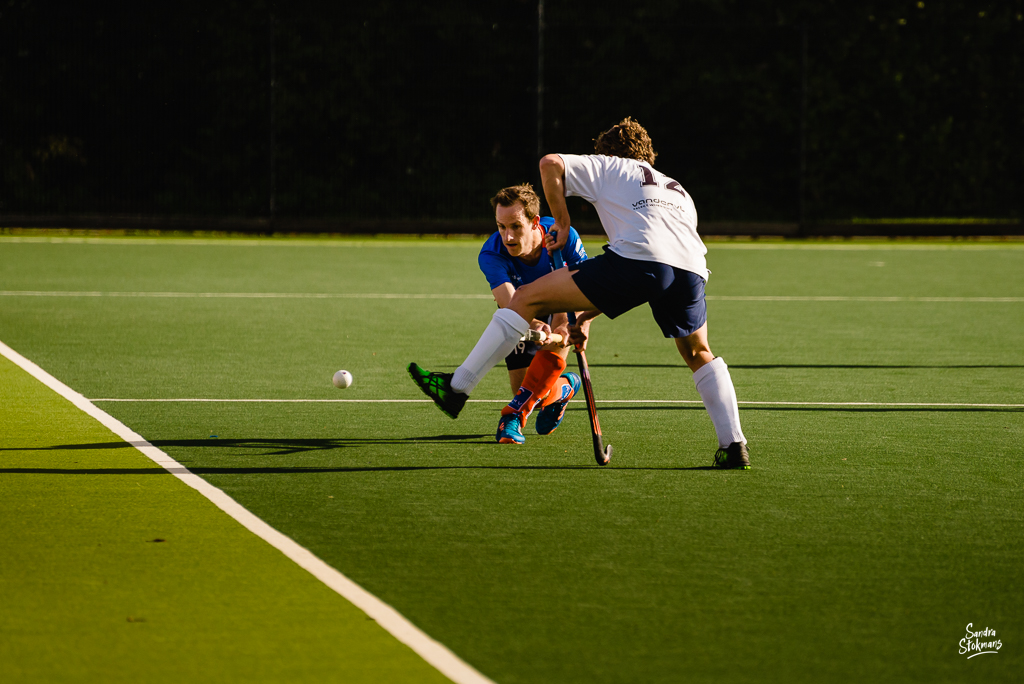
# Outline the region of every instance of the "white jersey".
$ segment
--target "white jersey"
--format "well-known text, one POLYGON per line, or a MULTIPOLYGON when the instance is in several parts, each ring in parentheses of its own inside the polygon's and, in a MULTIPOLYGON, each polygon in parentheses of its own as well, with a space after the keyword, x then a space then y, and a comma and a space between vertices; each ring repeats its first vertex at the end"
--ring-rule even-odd
POLYGON ((679 183, 655 170, 649 163, 631 159, 601 155, 576 155, 560 154, 565 166, 565 192, 567 196, 579 196, 594 205, 609 239, 609 249, 622 257, 644 261, 655 261, 695 273, 707 280, 706 248, 697 233, 697 214, 692 200, 679 183))

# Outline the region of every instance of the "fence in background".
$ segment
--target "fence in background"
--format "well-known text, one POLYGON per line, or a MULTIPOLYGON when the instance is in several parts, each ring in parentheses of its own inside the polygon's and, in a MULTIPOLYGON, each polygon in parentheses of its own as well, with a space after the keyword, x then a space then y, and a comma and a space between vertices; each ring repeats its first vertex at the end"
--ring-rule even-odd
MULTIPOLYGON (((588 152, 594 135, 626 114, 639 119, 652 133, 661 170, 680 180, 694 197, 704 226, 749 226, 754 222, 788 234, 840 230, 853 217, 973 216, 1018 219, 1024 214, 1024 27, 1018 6, 983 12, 963 1, 869 10, 860 8, 808 10, 796 2, 728 9, 697 2, 649 3, 626 8, 611 2, 434 3, 428 6, 405 1, 360 8, 253 3, 242 10, 184 0, 171 10, 159 7, 59 9, 30 1, 4 9, 0 21, 0 225, 118 225, 127 220, 170 226, 229 224, 241 230, 304 230, 311 226, 414 226, 421 221, 490 224, 488 199, 500 186, 536 180, 537 150, 588 152)), ((949 224, 948 231, 1015 230, 1015 224, 949 224)), ((596 220, 587 204, 572 206, 581 226, 596 220)))

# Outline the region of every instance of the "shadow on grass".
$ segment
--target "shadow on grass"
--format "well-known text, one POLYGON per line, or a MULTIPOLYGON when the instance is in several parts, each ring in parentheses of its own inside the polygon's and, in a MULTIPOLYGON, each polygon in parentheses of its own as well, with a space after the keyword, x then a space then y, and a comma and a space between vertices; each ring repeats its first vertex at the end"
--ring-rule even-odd
MULTIPOLYGON (((138 475, 181 474, 283 474, 328 473, 394 472, 449 470, 509 470, 532 471, 567 470, 639 470, 656 471, 719 470, 711 466, 675 467, 600 467, 594 464, 540 465, 475 465, 371 466, 326 466, 220 467, 200 466, 164 469, 156 466, 145 468, 0 468, 0 474, 138 475)), ((157 447, 185 447, 207 449, 265 449, 259 456, 287 455, 373 444, 448 443, 493 444, 490 435, 443 435, 434 437, 417 437, 398 439, 214 439, 192 440, 154 440, 148 444, 157 447), (487 441, 479 441, 478 437, 486 437, 487 441)), ((65 451, 134 448, 145 443, 107 442, 26 448, 5 448, 0 451, 65 451)))
POLYGON ((388 466, 370 467, 256 467, 248 468, 234 467, 148 468, 112 468, 70 469, 48 468, 0 468, 0 474, 45 474, 68 475, 139 475, 190 474, 201 475, 236 474, 305 474, 328 473, 356 473, 463 470, 518 470, 523 471, 586 470, 627 471, 716 471, 726 473, 743 471, 733 471, 721 470, 712 466, 676 467, 634 467, 622 468, 591 465, 538 466, 507 466, 468 465, 464 466, 388 466))
MULTIPOLYGON (((286 455, 372 445, 407 445, 411 443, 462 444, 482 444, 493 443, 492 435, 439 435, 433 436, 398 438, 335 438, 313 439, 225 439, 215 438, 180 440, 154 440, 147 443, 158 448, 168 447, 199 448, 236 448, 269 450, 263 455, 286 455)), ((48 447, 18 448, 0 448, 0 451, 60 451, 67 450, 131 448, 146 446, 146 442, 118 442, 60 445, 48 447)))

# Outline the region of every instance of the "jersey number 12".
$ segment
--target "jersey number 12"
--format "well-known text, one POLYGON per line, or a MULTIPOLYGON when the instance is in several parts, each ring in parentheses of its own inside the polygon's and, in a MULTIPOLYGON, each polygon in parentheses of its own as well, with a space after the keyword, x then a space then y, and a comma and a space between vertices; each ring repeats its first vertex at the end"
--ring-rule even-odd
MULTIPOLYGON (((643 181, 641 183, 641 187, 646 186, 659 186, 658 182, 654 177, 653 171, 642 163, 639 167, 644 177, 643 181)), ((666 189, 676 191, 685 197, 686 193, 678 182, 670 179, 668 183, 665 185, 666 189)))

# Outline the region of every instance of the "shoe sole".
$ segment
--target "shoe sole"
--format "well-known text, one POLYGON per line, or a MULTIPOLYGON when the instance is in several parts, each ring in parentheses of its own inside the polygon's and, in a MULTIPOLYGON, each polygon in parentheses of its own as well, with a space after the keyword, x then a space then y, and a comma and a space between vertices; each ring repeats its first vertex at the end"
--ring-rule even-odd
POLYGON ((750 470, 751 468, 750 464, 744 465, 734 465, 718 464, 716 463, 712 465, 714 468, 724 470, 750 470))
POLYGON ((520 445, 524 443, 517 441, 512 438, 508 437, 503 437, 498 439, 498 443, 503 444, 515 444, 520 445))

